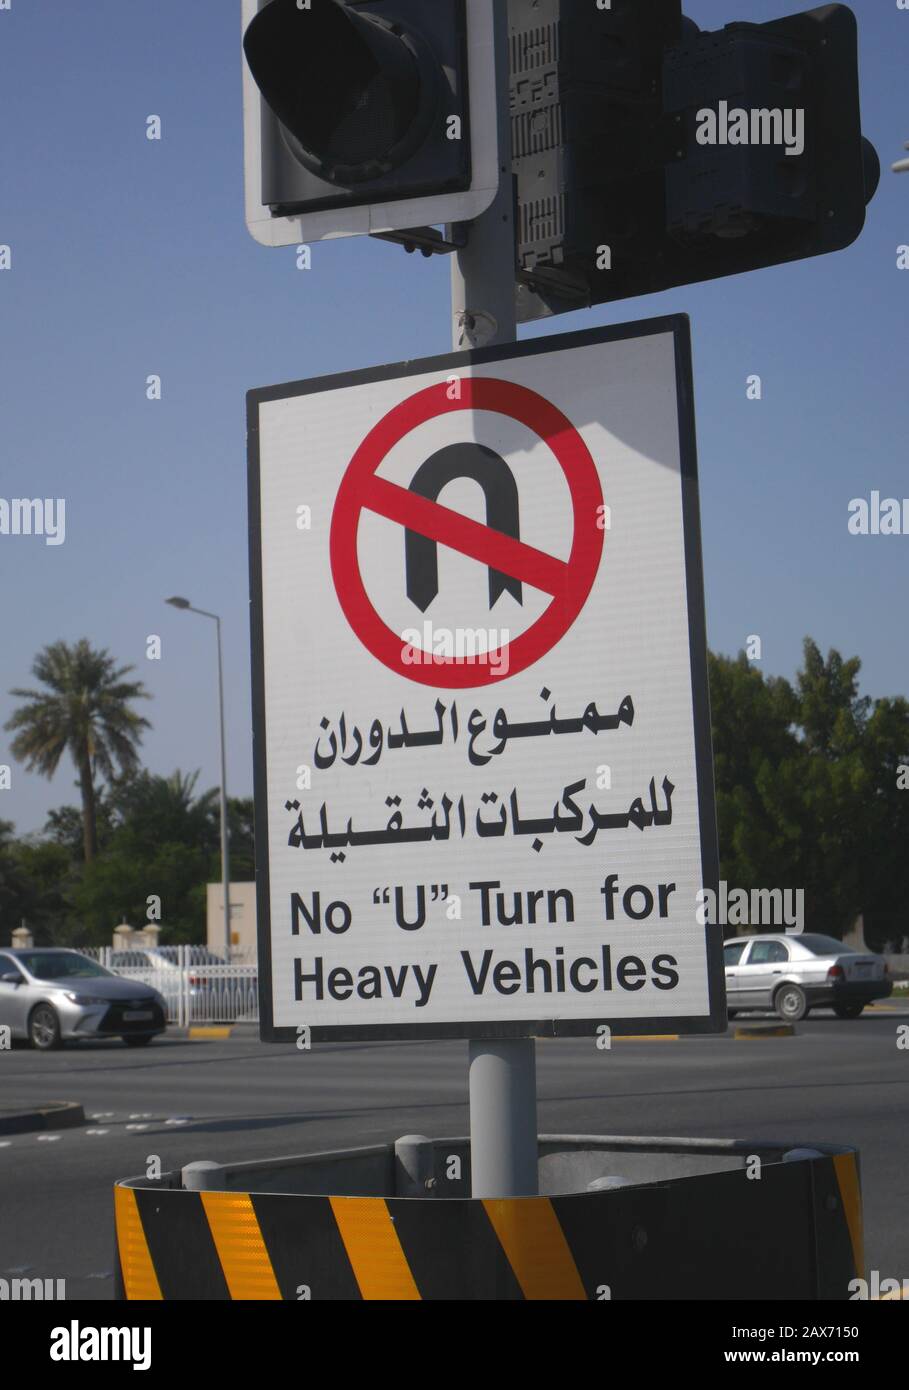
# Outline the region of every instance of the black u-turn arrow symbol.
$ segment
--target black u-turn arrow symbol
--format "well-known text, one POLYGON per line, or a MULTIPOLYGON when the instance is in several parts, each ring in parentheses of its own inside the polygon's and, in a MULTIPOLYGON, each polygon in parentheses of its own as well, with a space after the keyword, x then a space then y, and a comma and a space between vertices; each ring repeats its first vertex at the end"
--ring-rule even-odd
MULTIPOLYGON (((436 503, 445 485, 456 479, 467 478, 479 483, 486 500, 486 525, 515 539, 520 540, 518 488, 513 473, 506 462, 495 451, 477 443, 465 442, 447 446, 436 452, 420 466, 410 485, 410 491, 436 503)), ((407 596, 424 613, 438 594, 438 563, 437 542, 415 531, 405 530, 405 571, 407 596)), ((491 610, 502 593, 508 592, 522 605, 522 584, 520 580, 489 568, 489 605, 491 610)))

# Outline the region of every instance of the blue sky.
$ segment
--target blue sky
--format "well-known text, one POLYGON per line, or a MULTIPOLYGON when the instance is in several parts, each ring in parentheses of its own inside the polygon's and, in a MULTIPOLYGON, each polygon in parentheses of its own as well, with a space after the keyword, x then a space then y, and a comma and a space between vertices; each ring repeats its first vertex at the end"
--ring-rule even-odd
MULTIPOLYGON (((251 794, 244 392, 252 387, 449 350, 449 267, 364 238, 315 246, 311 272, 297 271, 293 249, 265 250, 248 237, 243 216, 239 4, 231 0, 160 0, 148 7, 111 0, 16 0, 0 15, 0 242, 12 246, 12 270, 0 273, 0 405, 3 497, 66 497, 66 543, 52 548, 32 538, 0 536, 0 725, 10 713, 9 687, 29 684, 32 657, 48 641, 85 637, 132 664, 153 695, 143 758, 155 772, 201 769, 201 786, 218 782, 213 625, 163 606, 174 592, 224 617, 230 793, 251 794), (144 381, 153 372, 162 377, 163 399, 147 402, 144 381), (162 636, 163 660, 145 660, 148 635, 162 636), (144 138, 148 114, 162 117, 163 140, 144 138)), ((896 269, 896 247, 909 240, 909 181, 888 171, 909 135, 909 114, 900 98, 909 59, 909 15, 892 0, 858 0, 864 130, 880 151, 883 176, 860 241, 843 253, 573 314, 521 331, 535 336, 684 310, 692 319, 709 639, 713 649, 734 653, 752 632, 762 636, 765 672, 793 675, 804 635, 862 658, 864 690, 873 695, 906 693, 905 582, 909 537, 850 537, 846 505, 856 495, 906 495, 907 273, 896 269), (746 400, 746 376, 762 375, 763 401, 746 400)), ((12 789, 0 793, 0 815, 25 832, 40 828, 50 807, 79 798, 68 764, 50 784, 14 765, 12 789)), ((690 0, 685 11, 706 29, 739 19, 769 20, 799 7, 776 0, 690 0)), ((10 760, 0 730, 0 763, 10 760)))

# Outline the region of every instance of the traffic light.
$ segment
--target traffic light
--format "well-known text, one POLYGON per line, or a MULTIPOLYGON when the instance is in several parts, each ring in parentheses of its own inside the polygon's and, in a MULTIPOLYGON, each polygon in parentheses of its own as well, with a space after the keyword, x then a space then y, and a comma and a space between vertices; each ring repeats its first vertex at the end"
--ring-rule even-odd
POLYGON ((252 235, 266 244, 279 245, 331 236, 382 232, 474 218, 491 203, 499 182, 495 141, 495 73, 489 8, 479 0, 310 0, 243 0, 245 71, 247 222, 252 235), (471 140, 474 127, 483 131, 483 141, 471 140))
POLYGON ((604 0, 603 8, 586 0, 508 0, 511 37, 511 90, 514 168, 518 187, 518 303, 523 320, 842 249, 857 238, 879 175, 877 155, 860 133, 856 19, 846 6, 831 5, 764 24, 736 23, 705 34, 681 13, 680 0, 604 0))

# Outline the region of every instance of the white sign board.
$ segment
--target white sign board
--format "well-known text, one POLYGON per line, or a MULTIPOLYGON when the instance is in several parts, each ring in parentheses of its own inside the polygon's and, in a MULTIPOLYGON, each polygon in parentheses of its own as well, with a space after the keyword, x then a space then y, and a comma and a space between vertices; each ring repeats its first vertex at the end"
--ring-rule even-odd
POLYGON ((249 393, 258 903, 262 1037, 271 1040, 311 1037, 497 1036, 708 1031, 726 1027, 719 930, 698 922, 698 890, 715 886, 717 870, 688 324, 675 316, 256 391, 249 393))

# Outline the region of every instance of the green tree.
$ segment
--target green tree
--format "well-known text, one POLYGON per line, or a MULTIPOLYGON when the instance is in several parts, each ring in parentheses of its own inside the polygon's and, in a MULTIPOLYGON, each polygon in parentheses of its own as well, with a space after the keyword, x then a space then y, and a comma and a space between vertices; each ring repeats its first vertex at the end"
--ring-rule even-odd
POLYGON ((748 888, 782 883, 780 875, 791 871, 798 856, 792 842, 797 838, 801 818, 789 770, 800 755, 796 733, 797 703, 793 690, 784 679, 766 680, 741 652, 736 659, 709 654, 709 668, 718 828, 721 857, 721 877, 732 886, 748 888))
MULTIPOLYGON (((251 881, 255 878, 254 823, 254 803, 252 798, 228 798, 228 825, 230 841, 230 865, 231 879, 236 882, 251 881)), ((220 878, 220 860, 212 876, 213 881, 220 878)))
POLYGON ((88 866, 74 893, 75 908, 87 940, 93 944, 108 943, 118 922, 125 921, 134 927, 147 924, 150 904, 148 899, 159 899, 161 908, 162 941, 166 944, 203 939, 206 868, 208 857, 203 848, 189 844, 167 841, 138 853, 133 837, 126 830, 116 836, 107 850, 88 866))
POLYGON ((97 854, 96 776, 100 775, 111 781, 137 767, 137 749, 143 729, 151 725, 130 707, 133 701, 150 697, 140 682, 123 679, 134 667, 118 667, 107 651, 94 649, 84 638, 73 645, 59 641, 44 648, 33 662, 32 673, 45 687, 39 690, 13 689, 10 694, 27 702, 10 717, 5 728, 16 735, 10 744, 14 756, 49 779, 54 775, 65 752, 69 751, 78 772, 82 804, 84 861, 89 864, 97 854))
POLYGON ((148 920, 149 898, 160 898, 162 923, 167 941, 199 940, 203 933, 205 888, 209 862, 217 841, 214 814, 217 792, 194 795, 199 773, 187 775, 177 771, 166 778, 144 770, 117 783, 107 795, 113 828, 105 851, 86 868, 75 894, 76 908, 93 942, 107 940, 115 923, 126 920, 136 927, 148 920))
MULTIPOLYGON (((77 914, 91 942, 108 942, 113 927, 123 919, 136 926, 146 921, 150 896, 161 900, 162 943, 201 942, 205 939, 207 883, 221 880, 219 806, 217 788, 196 795, 197 774, 176 772, 167 778, 143 771, 111 788, 107 800, 113 825, 106 848, 83 873, 73 895, 77 914)), ((253 872, 252 799, 228 799, 232 876, 250 877, 253 872)))
POLYGON ((861 754, 863 803, 859 820, 860 842, 859 870, 861 903, 866 941, 871 949, 909 950, 909 790, 899 769, 909 767, 909 701, 902 697, 888 697, 877 700, 866 723, 861 754))
POLYGON ((39 945, 61 940, 66 936, 71 908, 69 898, 73 880, 73 866, 70 854, 63 846, 33 836, 18 840, 14 838, 12 823, 0 821, 0 944, 10 944, 12 930, 25 922, 39 945))
POLYGON ((868 784, 864 754, 870 699, 858 694, 859 658, 845 659, 833 648, 825 659, 815 642, 805 638, 803 664, 796 677, 802 759, 799 771, 799 788, 802 800, 802 845, 799 886, 805 886, 807 923, 841 937, 862 910, 861 875, 861 824, 866 811, 868 784))
POLYGON ((27 879, 16 854, 15 827, 12 822, 0 820, 0 925, 2 929, 4 943, 9 945, 9 933, 19 925, 26 912, 29 890, 27 879))
POLYGON ((909 703, 902 699, 873 700, 859 694, 860 661, 831 650, 825 658, 814 641, 805 638, 803 663, 792 685, 778 678, 767 679, 740 654, 735 658, 709 656, 721 877, 736 888, 787 887, 804 889, 806 926, 840 937, 860 913, 864 915, 870 946, 898 938, 906 930, 909 895, 909 797, 898 789, 898 767, 909 762, 909 703))
POLYGON ((199 773, 185 774, 178 770, 166 777, 143 770, 129 778, 121 780, 109 792, 109 802, 112 821, 117 833, 127 832, 138 851, 143 852, 153 850, 156 845, 167 842, 184 843, 205 849, 217 839, 214 827, 217 810, 217 790, 210 790, 198 796, 195 791, 199 773))
MULTIPOLYGON (((79 806, 65 805, 49 812, 42 831, 46 839, 67 849, 75 862, 83 859, 83 816, 79 806)), ((105 788, 100 787, 96 789, 95 805, 96 817, 96 835, 99 853, 103 851, 110 839, 113 829, 111 807, 105 788)))

